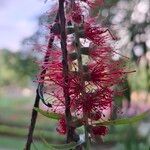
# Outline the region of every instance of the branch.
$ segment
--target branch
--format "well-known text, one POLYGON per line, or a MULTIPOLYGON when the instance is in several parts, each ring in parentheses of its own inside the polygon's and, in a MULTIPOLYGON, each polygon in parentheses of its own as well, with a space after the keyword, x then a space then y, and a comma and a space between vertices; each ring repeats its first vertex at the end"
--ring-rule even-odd
POLYGON ((75 141, 74 136, 75 136, 75 132, 73 127, 70 126, 70 121, 71 123, 72 119, 70 108, 70 98, 69 93, 68 78, 69 66, 68 68, 68 63, 67 59, 68 61, 67 55, 68 57, 67 47, 66 38, 67 40, 66 33, 66 21, 64 9, 64 0, 59 0, 59 14, 61 30, 61 41, 62 57, 63 72, 64 82, 63 89, 65 100, 65 112, 67 127, 67 143, 72 142, 70 141, 75 141))
MULTIPOLYGON (((35 108, 39 108, 40 97, 39 88, 41 86, 43 86, 43 84, 39 83, 37 88, 36 91, 36 95, 34 105, 32 111, 31 121, 28 133, 28 136, 26 144, 24 150, 30 150, 32 141, 33 141, 33 134, 35 127, 36 122, 38 113, 34 108, 37 107, 35 108)), ((51 47, 52 47, 54 39, 54 36, 51 36, 48 43, 48 49, 49 51, 51 47)), ((48 50, 45 56, 44 61, 44 62, 48 62, 49 58, 49 52, 48 50)), ((44 74, 46 73, 46 69, 45 69, 41 72, 40 77, 41 75, 41 80, 44 80, 44 74)), ((55 21, 59 19, 58 13, 57 13, 55 21)))

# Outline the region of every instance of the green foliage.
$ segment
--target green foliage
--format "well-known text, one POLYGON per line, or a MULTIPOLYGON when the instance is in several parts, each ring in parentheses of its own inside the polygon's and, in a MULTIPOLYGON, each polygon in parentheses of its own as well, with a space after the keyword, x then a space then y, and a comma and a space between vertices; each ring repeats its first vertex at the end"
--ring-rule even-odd
POLYGON ((113 130, 110 129, 110 131, 107 137, 106 135, 103 140, 106 142, 106 143, 111 141, 112 142, 116 143, 115 148, 114 146, 113 150, 148 150, 149 144, 150 144, 148 140, 149 139, 149 135, 147 136, 141 136, 138 131, 137 128, 140 126, 137 124, 131 124, 129 125, 115 126, 113 130))
MULTIPOLYGON (((25 142, 25 138, 10 137, 6 136, 0 136, 0 149, 3 150, 20 150, 24 148, 24 145, 26 141, 25 142)), ((47 146, 46 148, 45 145, 42 145, 44 144, 39 141, 35 140, 34 140, 32 146, 31 145, 31 150, 47 150, 47 146)))
POLYGON ((19 85, 27 85, 28 81, 36 74, 37 70, 37 65, 33 62, 34 58, 31 56, 25 56, 21 53, 19 52, 13 53, 7 50, 1 50, 0 54, 0 73, 1 71, 0 80, 0 85, 3 86, 12 84, 19 85))
MULTIPOLYGON (((26 137, 27 133, 27 131, 28 129, 24 127, 19 127, 4 125, 0 125, 0 134, 3 135, 8 135, 18 137, 26 137)), ((56 137, 54 133, 49 134, 46 130, 36 129, 35 134, 34 132, 34 137, 36 138, 40 138, 41 135, 44 135, 44 137, 50 140, 62 140, 62 138, 57 136, 56 137)))
POLYGON ((149 113, 145 112, 141 114, 130 118, 120 119, 113 120, 101 122, 100 123, 96 123, 96 126, 103 125, 122 125, 135 123, 145 118, 148 114, 149 113))
POLYGON ((67 150, 74 149, 78 146, 82 144, 81 142, 77 143, 79 142, 75 143, 77 142, 73 142, 65 144, 56 144, 58 145, 54 144, 49 144, 45 139, 41 138, 41 139, 45 145, 47 147, 51 150, 67 150))
POLYGON ((55 113, 42 110, 38 108, 34 108, 36 111, 48 118, 55 119, 55 120, 59 120, 62 116, 62 115, 55 113))
POLYGON ((149 84, 148 74, 150 74, 150 70, 146 70, 146 68, 144 67, 137 67, 136 69, 136 73, 132 75, 129 75, 128 79, 129 81, 129 86, 131 87, 132 91, 143 90, 148 91, 148 85, 149 87, 148 82, 149 84))
MULTIPOLYGON (((95 125, 97 126, 102 125, 122 125, 135 123, 143 119, 147 116, 147 114, 149 113, 145 112, 141 114, 130 118, 119 119, 107 121, 101 122, 96 123, 95 125)), ((55 119, 55 120, 59 120, 62 116, 62 115, 56 113, 50 112, 45 111, 38 108, 33 108, 41 114, 48 118, 55 119)), ((78 125, 78 127, 82 126, 83 124, 82 120, 81 122, 82 119, 78 121, 77 119, 74 123, 73 121, 73 125, 78 125)))
POLYGON ((105 0, 105 4, 114 4, 118 2, 120 0, 105 0))

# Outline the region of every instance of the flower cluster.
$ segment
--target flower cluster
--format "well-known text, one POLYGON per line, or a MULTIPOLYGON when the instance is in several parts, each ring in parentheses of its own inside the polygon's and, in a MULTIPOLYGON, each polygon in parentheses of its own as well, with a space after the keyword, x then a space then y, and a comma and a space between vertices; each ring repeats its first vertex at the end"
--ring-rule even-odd
MULTIPOLYGON (((66 19, 69 25, 66 26, 68 45, 68 60, 69 68, 68 77, 69 85, 65 86, 63 83, 64 78, 63 74, 62 63, 62 54, 59 45, 54 45, 56 46, 46 50, 47 55, 49 56, 49 60, 42 64, 42 69, 46 69, 46 73, 40 76, 38 81, 44 85, 43 93, 49 94, 51 101, 52 107, 50 111, 65 115, 65 100, 63 90, 63 88, 68 88, 68 93, 70 97, 70 108, 72 117, 76 119, 83 119, 83 125, 85 122, 92 128, 89 130, 89 134, 100 135, 104 135, 108 133, 107 127, 103 126, 96 127, 92 126, 96 120, 101 120, 105 110, 107 110, 111 108, 115 91, 114 86, 123 82, 127 72, 124 71, 123 62, 113 60, 113 56, 115 53, 111 45, 112 35, 104 28, 97 25, 95 20, 85 16, 83 10, 84 4, 80 3, 85 3, 90 6, 96 4, 97 4, 98 0, 93 1, 87 0, 77 0, 72 4, 68 4, 71 2, 67 1, 67 6, 72 8, 71 9, 67 9, 69 12, 68 18, 66 19), (84 41, 88 41, 86 45, 84 41), (86 117, 86 121, 84 120, 86 117)), ((57 131, 61 134, 65 134, 67 130, 65 118, 59 120, 57 131)), ((55 31, 56 35, 54 34, 52 35, 58 37, 60 32, 55 31)), ((59 41, 53 40, 57 43, 59 41)))

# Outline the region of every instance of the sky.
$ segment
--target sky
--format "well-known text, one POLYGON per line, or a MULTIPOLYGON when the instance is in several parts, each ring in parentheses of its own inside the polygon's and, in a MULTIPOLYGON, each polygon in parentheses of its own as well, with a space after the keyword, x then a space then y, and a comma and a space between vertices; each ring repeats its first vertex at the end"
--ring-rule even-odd
MULTIPOLYGON (((18 51, 21 45, 20 44, 23 39, 32 35, 37 29, 38 21, 37 19, 39 15, 44 13, 48 5, 47 2, 45 5, 44 0, 0 0, 0 49, 5 48, 9 49, 13 51, 18 51)), ((48 3, 50 4, 50 0, 48 3)))

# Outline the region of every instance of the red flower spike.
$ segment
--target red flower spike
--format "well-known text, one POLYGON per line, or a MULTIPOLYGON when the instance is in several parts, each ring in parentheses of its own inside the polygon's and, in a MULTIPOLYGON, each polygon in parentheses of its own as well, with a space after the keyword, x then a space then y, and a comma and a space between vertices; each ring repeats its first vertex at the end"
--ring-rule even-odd
POLYGON ((99 126, 97 127, 92 127, 91 132, 93 132, 91 133, 95 135, 99 135, 103 136, 109 133, 107 132, 109 131, 107 127, 105 126, 99 126))
MULTIPOLYGON (((41 71, 46 70, 47 73, 39 75, 38 82, 43 84, 44 87, 43 94, 45 93, 49 96, 51 101, 52 107, 50 111, 59 113, 64 116, 65 112, 65 100, 63 90, 64 88, 68 88, 67 91, 70 98, 70 107, 72 118, 77 117, 77 119, 83 119, 83 111, 87 116, 87 122, 84 120, 89 126, 94 122, 103 118, 103 112, 108 109, 110 109, 113 101, 113 97, 117 91, 112 87, 123 82, 125 77, 128 72, 123 70, 125 67, 123 66, 124 62, 119 61, 115 61, 112 59, 114 54, 118 54, 113 49, 110 44, 113 37, 109 31, 110 30, 100 27, 96 23, 96 18, 90 18, 86 16, 88 8, 86 4, 87 4, 91 7, 95 7, 100 4, 104 0, 76 0, 72 3, 66 0, 66 5, 64 6, 70 7, 66 11, 67 13, 66 22, 70 22, 71 29, 76 24, 80 30, 84 30, 84 36, 82 36, 89 45, 88 54, 88 63, 85 63, 83 58, 84 67, 87 69, 83 69, 83 72, 80 71, 78 65, 79 63, 78 56, 75 50, 78 48, 75 42, 75 34, 71 34, 74 30, 67 36, 67 42, 69 72, 67 74, 68 79, 67 80, 68 85, 66 86, 64 83, 62 64, 62 54, 60 49, 58 43, 61 39, 57 37, 60 35, 59 26, 59 20, 55 21, 52 27, 51 35, 47 35, 50 37, 53 36, 54 45, 51 49, 47 49, 47 46, 39 46, 38 49, 41 53, 45 53, 48 57, 48 61, 42 63, 38 62, 41 67, 41 71), (70 8, 71 4, 73 7, 70 8), (75 54, 74 56, 70 54, 75 54), (83 14, 86 14, 84 17, 83 14)), ((100 126, 98 127, 92 127, 91 131, 91 135, 99 136, 108 134, 108 128, 104 126, 100 126)), ((58 123, 56 130, 61 134, 66 134, 67 130, 65 118, 61 118, 58 123)), ((85 47, 83 40, 79 39, 81 47, 85 47)), ((83 52, 81 57, 87 54, 83 52)))

